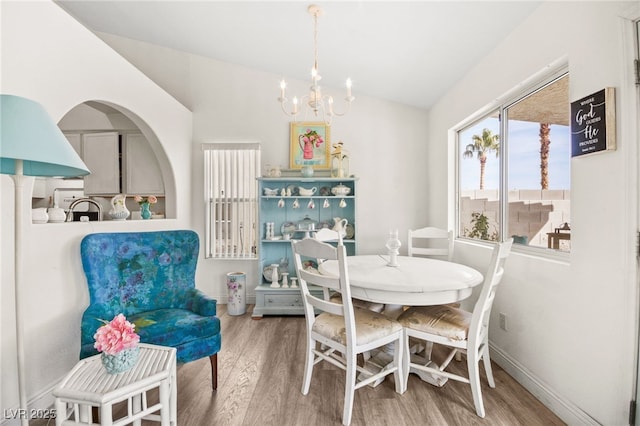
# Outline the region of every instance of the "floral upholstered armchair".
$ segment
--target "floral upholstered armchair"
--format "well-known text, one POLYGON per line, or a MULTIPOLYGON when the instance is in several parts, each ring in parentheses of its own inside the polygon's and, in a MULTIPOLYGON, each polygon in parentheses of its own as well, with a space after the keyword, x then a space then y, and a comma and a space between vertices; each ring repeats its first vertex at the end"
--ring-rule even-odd
POLYGON ((134 323, 141 342, 176 347, 178 362, 188 362, 204 357, 210 357, 213 389, 217 389, 217 353, 221 347, 220 321, 216 316, 216 300, 210 298, 195 288, 195 274, 199 248, 199 239, 196 233, 189 230, 171 230, 154 232, 98 233, 85 236, 81 243, 81 254, 83 267, 89 287, 90 304, 83 314, 81 329, 81 359, 98 353, 94 346, 94 334, 104 321, 109 321, 116 315, 122 312, 130 322, 134 323))

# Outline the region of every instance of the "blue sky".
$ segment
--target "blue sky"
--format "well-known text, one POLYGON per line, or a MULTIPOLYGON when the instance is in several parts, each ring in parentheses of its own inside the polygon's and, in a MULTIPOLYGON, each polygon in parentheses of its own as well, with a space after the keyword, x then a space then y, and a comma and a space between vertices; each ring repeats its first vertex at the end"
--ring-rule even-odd
MULTIPOLYGON (((508 186, 509 190, 520 189, 540 189, 539 123, 510 120, 509 125, 509 167, 508 186)), ((568 126, 551 125, 550 135, 551 141, 549 163, 549 189, 570 189, 570 170, 571 148, 570 132, 568 126)), ((460 181, 462 190, 479 189, 480 169, 479 161, 474 153, 474 158, 463 158, 460 162, 460 181)), ((461 133, 460 146, 460 157, 466 145, 472 143, 472 135, 481 135, 484 128, 488 128, 495 134, 499 134, 499 122, 495 117, 487 119, 467 129, 461 133)), ((499 189, 499 160, 494 153, 489 153, 485 171, 485 189, 499 189)))

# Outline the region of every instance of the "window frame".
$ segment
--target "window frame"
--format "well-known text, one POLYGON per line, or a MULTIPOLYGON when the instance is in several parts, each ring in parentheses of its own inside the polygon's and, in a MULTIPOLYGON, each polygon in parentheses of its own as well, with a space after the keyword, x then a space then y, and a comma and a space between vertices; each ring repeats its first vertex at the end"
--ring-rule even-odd
MULTIPOLYGON (((499 202, 498 220, 499 228, 498 242, 504 241, 508 228, 509 209, 507 180, 509 171, 508 156, 509 152, 508 133, 508 119, 504 113, 507 109, 562 77, 570 76, 568 61, 561 60, 556 63, 551 64, 541 71, 535 74, 500 97, 475 112, 449 129, 449 140, 454 148, 450 151, 453 156, 453 169, 452 184, 454 188, 453 213, 451 218, 454 226, 456 241, 475 245, 490 246, 496 243, 495 241, 482 240, 463 236, 461 226, 461 205, 460 168, 461 164, 460 137, 460 132, 497 113, 499 118, 499 135, 500 139, 499 158, 500 175, 498 192, 499 202)), ((514 244, 512 250, 519 253, 539 258, 546 258, 568 264, 570 257, 570 252, 551 249, 543 247, 518 244, 514 244)))
MULTIPOLYGON (((216 206, 221 203, 229 204, 225 209, 230 209, 226 213, 228 218, 233 206, 242 203, 239 209, 245 211, 246 204, 253 205, 254 212, 249 214, 254 221, 248 233, 254 233, 254 243, 257 239, 258 213, 258 203, 259 197, 257 179, 261 174, 261 144, 257 141, 250 141, 202 143, 204 173, 203 174, 204 188, 204 215, 205 225, 204 258, 216 260, 258 260, 257 243, 254 250, 249 250, 249 255, 241 255, 247 250, 234 254, 223 250, 225 255, 220 255, 221 251, 216 250, 217 239, 215 230, 216 226, 216 212, 223 213, 216 206), (254 164, 253 176, 249 176, 250 184, 240 184, 235 178, 230 178, 227 171, 224 182, 216 183, 216 173, 213 173, 213 159, 215 151, 236 151, 236 157, 241 151, 254 150, 253 158, 254 164), (237 190, 243 188, 243 196, 224 196, 215 197, 213 193, 216 185, 224 184, 224 188, 237 190), (230 179, 234 180, 235 186, 228 187, 230 179)), ((226 230, 217 229, 226 235, 226 230)), ((228 243, 229 237, 223 239, 228 243)), ((229 222, 233 219, 225 219, 229 222)), ((247 233, 242 234, 245 238, 247 233)), ((248 180, 245 176, 244 181, 248 180)))

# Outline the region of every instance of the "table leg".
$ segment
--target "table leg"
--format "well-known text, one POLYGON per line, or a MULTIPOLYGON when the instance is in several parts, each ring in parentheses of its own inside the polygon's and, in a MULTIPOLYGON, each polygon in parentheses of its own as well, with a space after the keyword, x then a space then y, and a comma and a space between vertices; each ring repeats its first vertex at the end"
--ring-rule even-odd
POLYGON ((171 409, 170 404, 171 404, 170 399, 170 379, 168 378, 160 383, 159 393, 159 397, 161 406, 160 411, 160 420, 162 426, 169 426, 170 424, 171 409))
POLYGON ((85 423, 90 424, 93 422, 92 410, 92 406, 90 405, 85 404, 81 404, 79 408, 79 413, 80 421, 85 423))
POLYGON ((112 411, 112 404, 104 404, 100 406, 100 419, 101 423, 99 423, 103 426, 112 426, 113 424, 112 411))
MULTIPOLYGON (((141 394, 135 394, 131 399, 132 407, 132 411, 134 415, 140 413, 142 410, 141 398, 141 394)), ((135 426, 141 426, 141 419, 136 419, 132 424, 135 426)), ((145 395, 145 401, 146 399, 146 391, 144 391, 145 395)))
MULTIPOLYGON (((410 368, 409 372, 417 375, 424 381, 428 383, 438 387, 442 387, 448 381, 447 377, 437 375, 421 370, 414 368, 410 368)), ((435 362, 415 354, 411 354, 411 362, 413 363, 435 368, 439 367, 435 362)))
POLYGON ((171 426, 177 426, 177 383, 176 366, 176 362, 174 361, 171 369, 170 378, 170 416, 171 426))
POLYGON ((56 398, 55 402, 56 416, 55 422, 56 426, 61 426, 64 420, 68 419, 67 418, 66 414, 67 406, 66 402, 62 401, 60 398, 56 398))

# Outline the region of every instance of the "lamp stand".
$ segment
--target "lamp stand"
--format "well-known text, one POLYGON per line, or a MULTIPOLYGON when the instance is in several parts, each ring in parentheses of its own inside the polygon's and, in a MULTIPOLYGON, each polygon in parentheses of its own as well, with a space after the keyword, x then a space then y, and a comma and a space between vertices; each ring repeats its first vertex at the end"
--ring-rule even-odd
POLYGON ((22 426, 28 426, 29 422, 28 418, 29 414, 27 400, 25 376, 25 359, 23 338, 24 334, 23 329, 21 296, 22 290, 23 252, 22 248, 23 230, 23 212, 24 190, 24 183, 26 179, 23 173, 23 160, 15 160, 15 173, 12 177, 15 183, 14 218, 14 258, 15 262, 14 273, 15 320, 16 334, 17 370, 18 375, 19 397, 20 408, 19 415, 22 426))

